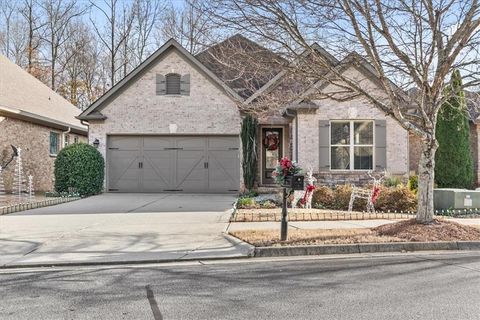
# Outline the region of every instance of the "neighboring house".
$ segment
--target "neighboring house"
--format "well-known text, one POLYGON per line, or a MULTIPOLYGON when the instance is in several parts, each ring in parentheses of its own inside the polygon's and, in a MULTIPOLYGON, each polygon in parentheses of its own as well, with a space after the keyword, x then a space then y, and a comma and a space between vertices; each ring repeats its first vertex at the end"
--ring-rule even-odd
MULTIPOLYGON (((332 90, 332 85, 320 82, 308 83, 293 79, 278 65, 286 62, 268 50, 241 36, 237 35, 193 57, 174 40, 170 40, 81 114, 78 118, 89 123, 89 142, 99 141, 99 150, 106 158, 106 192, 154 192, 173 191, 196 192, 236 192, 241 189, 241 145, 239 136, 242 116, 246 109, 255 109, 265 95, 280 97, 288 89, 298 93, 298 99, 287 106, 279 104, 275 111, 260 117, 259 139, 259 188, 275 187, 271 174, 279 159, 285 156, 292 158, 305 168, 312 167, 321 183, 364 182, 370 169, 407 177, 409 173, 409 134, 396 121, 362 98, 339 102, 330 99, 308 100, 308 94, 313 85, 326 91, 332 90), (255 64, 264 64, 263 68, 244 64, 234 49, 235 44, 246 55, 254 56, 255 64), (222 52, 228 56, 227 62, 216 58, 216 52, 222 52), (241 69, 241 75, 235 75, 233 69, 241 69)), ((368 90, 379 91, 375 75, 365 61, 359 59, 353 54, 341 61, 342 70, 359 79, 368 90)), ((338 60, 319 47, 314 47, 332 63, 339 64, 338 60)))
MULTIPOLYGON (((57 152, 66 145, 77 142, 87 142, 88 128, 75 118, 80 113, 78 109, 27 72, 0 54, 0 160, 2 164, 9 159, 12 153, 11 144, 22 149, 23 168, 25 175, 34 175, 34 187, 36 191, 51 191, 54 187, 54 162, 57 152)), ((13 170, 15 163, 11 163, 4 173, 5 187, 7 191, 11 190, 13 182, 13 170)))

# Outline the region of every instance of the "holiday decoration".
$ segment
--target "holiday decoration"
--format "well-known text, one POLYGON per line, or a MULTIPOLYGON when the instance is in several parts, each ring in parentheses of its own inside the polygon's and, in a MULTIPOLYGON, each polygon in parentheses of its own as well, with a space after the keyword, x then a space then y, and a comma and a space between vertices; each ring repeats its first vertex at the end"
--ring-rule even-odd
POLYGON ((34 192, 33 181, 33 177, 34 176, 30 175, 28 177, 28 187, 29 201, 32 201, 34 197, 35 193, 34 192))
POLYGON ((0 197, 1 197, 6 194, 4 185, 3 174, 3 170, 1 166, 0 167, 0 197))
POLYGON ((279 141, 280 141, 278 132, 271 131, 267 131, 265 135, 264 144, 264 145, 267 150, 273 151, 278 149, 279 145, 279 141))
POLYGON ((302 207, 309 209, 311 209, 311 204, 312 200, 313 192, 316 188, 315 183, 317 179, 313 176, 313 168, 310 167, 307 173, 307 184, 306 189, 302 191, 298 190, 294 191, 294 195, 292 203, 292 208, 296 208, 298 202, 302 207))
POLYGON ((26 183, 23 171, 23 167, 21 153, 22 151, 19 147, 18 151, 18 155, 16 158, 14 173, 13 194, 17 195, 19 198, 23 196, 24 192, 26 192, 26 183))
POLYGON ((289 160, 286 156, 279 161, 279 162, 274 171, 272 172, 272 176, 278 184, 283 185, 285 184, 287 176, 292 176, 296 174, 299 174, 302 170, 296 163, 296 162, 289 160))
POLYGON ((358 198, 361 199, 367 199, 367 204, 366 208, 368 213, 375 213, 375 209, 374 205, 379 196, 380 192, 380 187, 381 181, 385 178, 386 172, 383 173, 378 179, 372 175, 372 171, 368 171, 368 176, 373 180, 373 184, 372 188, 368 189, 357 187, 352 184, 352 191, 349 204, 348 210, 350 213, 353 209, 354 200, 358 198))

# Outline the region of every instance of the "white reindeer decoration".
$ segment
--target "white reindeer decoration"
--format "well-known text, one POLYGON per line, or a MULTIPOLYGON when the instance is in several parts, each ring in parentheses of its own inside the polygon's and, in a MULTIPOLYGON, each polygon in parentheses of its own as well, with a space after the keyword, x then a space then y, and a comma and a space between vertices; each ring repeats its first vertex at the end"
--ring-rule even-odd
POLYGON ((296 206, 299 200, 304 199, 304 208, 309 209, 311 209, 311 205, 312 201, 313 191, 315 188, 315 183, 317 180, 313 175, 313 169, 311 166, 307 172, 306 179, 307 183, 306 190, 295 190, 293 194, 292 208, 296 208, 296 206))
POLYGON ((366 208, 368 213, 375 213, 374 203, 378 195, 380 189, 379 188, 384 177, 385 178, 386 174, 385 170, 382 175, 378 179, 372 175, 372 171, 368 171, 367 174, 373 181, 373 186, 369 189, 358 187, 352 184, 352 191, 348 209, 350 213, 353 209, 354 200, 358 198, 367 200, 367 204, 366 208))

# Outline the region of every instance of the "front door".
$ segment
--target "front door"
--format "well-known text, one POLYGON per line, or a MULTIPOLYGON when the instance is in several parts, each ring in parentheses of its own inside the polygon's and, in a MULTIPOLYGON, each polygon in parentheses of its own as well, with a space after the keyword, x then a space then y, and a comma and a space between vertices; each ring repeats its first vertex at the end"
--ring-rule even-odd
POLYGON ((262 184, 273 184, 276 182, 272 177, 272 173, 277 165, 278 161, 283 157, 283 128, 263 128, 262 131, 262 184))

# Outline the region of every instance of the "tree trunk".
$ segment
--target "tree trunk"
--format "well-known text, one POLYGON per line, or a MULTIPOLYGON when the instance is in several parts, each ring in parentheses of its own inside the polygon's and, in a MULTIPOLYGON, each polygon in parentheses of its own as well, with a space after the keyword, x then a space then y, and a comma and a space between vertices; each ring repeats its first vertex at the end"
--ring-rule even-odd
POLYGON ((435 139, 428 139, 424 141, 418 169, 418 203, 416 219, 418 223, 428 223, 432 222, 434 213, 433 191, 434 187, 434 177, 435 155, 438 145, 435 139))

